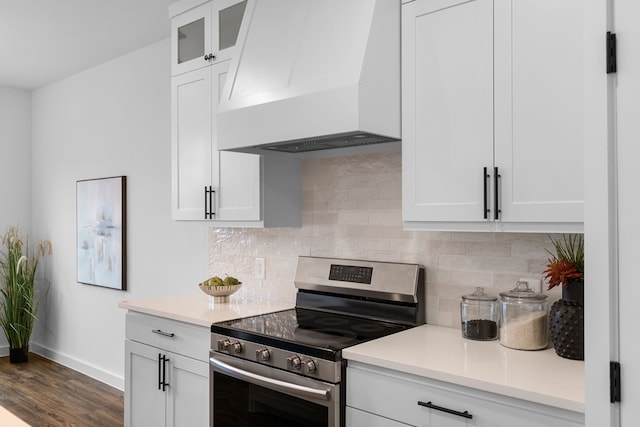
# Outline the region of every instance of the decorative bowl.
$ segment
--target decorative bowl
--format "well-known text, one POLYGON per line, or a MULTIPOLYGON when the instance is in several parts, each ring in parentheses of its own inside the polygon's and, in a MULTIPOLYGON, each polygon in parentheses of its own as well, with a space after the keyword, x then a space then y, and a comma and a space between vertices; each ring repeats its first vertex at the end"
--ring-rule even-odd
POLYGON ((242 284, 240 283, 236 285, 230 286, 209 286, 203 283, 199 284, 199 288, 206 294, 213 297, 215 302, 228 302, 228 297, 240 289, 242 284))

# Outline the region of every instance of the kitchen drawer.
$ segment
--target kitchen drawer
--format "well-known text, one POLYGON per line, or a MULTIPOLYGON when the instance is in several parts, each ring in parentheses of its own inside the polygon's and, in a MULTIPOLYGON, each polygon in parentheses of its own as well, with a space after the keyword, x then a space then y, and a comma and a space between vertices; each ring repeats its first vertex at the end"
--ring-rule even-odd
POLYGON ((464 426, 487 427, 571 427, 584 426, 584 414, 577 413, 465 387, 363 364, 349 362, 347 373, 347 406, 375 414, 410 425, 424 427, 460 427, 464 426), (419 405, 418 402, 427 403, 455 411, 458 415, 419 405), (474 418, 469 419, 459 415, 465 411, 474 418))
POLYGON ((406 427, 406 424, 401 423, 370 413, 349 407, 346 407, 346 416, 345 427, 364 427, 362 426, 371 427, 406 427))
POLYGON ((210 332, 209 328, 204 327, 134 312, 129 312, 126 316, 126 338, 164 350, 199 360, 208 362, 210 342, 210 332))

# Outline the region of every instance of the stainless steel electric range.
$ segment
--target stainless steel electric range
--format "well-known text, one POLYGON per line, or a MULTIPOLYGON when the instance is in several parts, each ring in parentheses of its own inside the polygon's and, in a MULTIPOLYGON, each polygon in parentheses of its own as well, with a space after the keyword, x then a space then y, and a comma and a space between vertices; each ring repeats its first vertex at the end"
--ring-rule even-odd
POLYGON ((425 290, 424 269, 416 264, 393 263, 312 257, 299 257, 295 276, 296 304, 294 309, 212 324, 210 363, 211 427, 283 426, 292 427, 338 427, 344 425, 346 374, 346 363, 341 356, 344 348, 404 330, 425 323, 425 290))

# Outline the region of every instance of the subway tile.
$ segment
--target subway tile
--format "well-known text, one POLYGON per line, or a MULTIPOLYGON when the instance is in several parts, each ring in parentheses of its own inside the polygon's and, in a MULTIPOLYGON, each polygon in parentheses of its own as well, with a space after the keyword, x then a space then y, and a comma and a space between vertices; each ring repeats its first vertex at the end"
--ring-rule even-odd
POLYGON ((465 253, 468 255, 472 255, 498 257, 511 257, 511 243, 483 242, 464 242, 465 253))
POLYGON ((339 212, 337 215, 339 224, 348 225, 354 225, 367 224, 369 219, 369 214, 366 212, 339 212))
POLYGON ((401 223, 401 212, 391 211, 389 212, 370 212, 369 217, 369 224, 376 225, 381 225, 385 226, 397 224, 401 223))
POLYGON ((358 210, 388 210, 390 206, 389 200, 370 199, 368 200, 357 200, 357 206, 358 210))
POLYGON ((428 253, 430 253, 442 255, 446 254, 453 255, 464 255, 466 252, 466 244, 462 242, 454 241, 444 241, 434 240, 432 241, 426 241, 424 245, 425 251, 428 253))
POLYGON ((497 240, 496 235, 501 233, 479 232, 452 232, 452 240, 458 241, 473 242, 473 241, 480 242, 493 242, 497 240))
MULTIPOLYGON (((547 234, 509 233, 473 233, 403 230, 401 208, 401 156, 399 152, 303 160, 303 228, 244 229, 213 227, 208 228, 209 256, 209 274, 235 274, 243 276, 245 285, 241 290, 243 298, 273 299, 289 302, 295 301, 294 275, 298 255, 333 257, 416 263, 425 266, 427 282, 427 318, 429 323, 460 328, 459 302, 462 295, 472 292, 476 286, 484 286, 490 295, 511 289, 519 277, 542 275, 548 254, 543 249, 552 248, 547 234), (267 278, 263 280, 252 277, 255 257, 265 257, 267 278)), ((549 292, 550 298, 559 298, 560 289, 549 292)))

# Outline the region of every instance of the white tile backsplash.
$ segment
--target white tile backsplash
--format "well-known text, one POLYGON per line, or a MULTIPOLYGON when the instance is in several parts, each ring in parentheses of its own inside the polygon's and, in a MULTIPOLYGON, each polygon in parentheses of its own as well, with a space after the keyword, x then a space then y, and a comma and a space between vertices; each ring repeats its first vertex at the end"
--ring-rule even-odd
POLYGON ((303 160, 303 226, 299 228, 242 229, 213 227, 209 228, 209 274, 214 275, 234 275, 244 283, 241 295, 250 298, 268 298, 292 303, 295 298, 294 278, 297 256, 304 255, 419 263, 427 269, 427 319, 429 323, 458 328, 460 320, 458 305, 461 295, 469 293, 477 286, 484 286, 489 294, 511 289, 520 277, 541 277, 548 255, 544 248, 551 248, 547 234, 509 233, 471 233, 408 231, 402 230, 401 207, 401 156, 398 152, 303 160), (266 279, 254 278, 253 271, 256 256, 266 259, 266 279))

